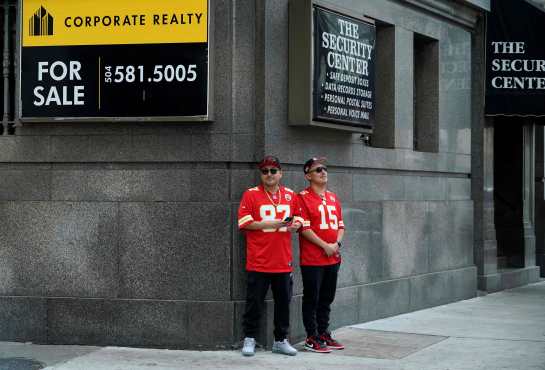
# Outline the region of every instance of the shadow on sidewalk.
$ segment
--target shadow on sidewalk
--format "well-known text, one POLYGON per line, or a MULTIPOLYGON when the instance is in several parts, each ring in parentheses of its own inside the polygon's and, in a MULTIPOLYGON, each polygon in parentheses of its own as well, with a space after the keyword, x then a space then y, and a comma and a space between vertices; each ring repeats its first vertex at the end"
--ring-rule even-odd
POLYGON ((0 359, 0 370, 36 370, 43 369, 46 365, 33 359, 24 358, 18 357, 14 357, 10 358, 4 358, 0 359))

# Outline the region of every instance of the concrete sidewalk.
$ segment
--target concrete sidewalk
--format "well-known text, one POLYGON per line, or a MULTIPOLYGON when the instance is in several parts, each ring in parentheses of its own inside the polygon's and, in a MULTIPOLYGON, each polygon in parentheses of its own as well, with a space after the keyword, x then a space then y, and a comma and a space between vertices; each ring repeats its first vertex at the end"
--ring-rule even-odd
POLYGON ((110 369, 115 370, 206 369, 306 369, 349 369, 458 370, 508 370, 545 370, 545 280, 539 283, 459 302, 363 324, 346 327, 335 331, 336 336, 347 345, 347 349, 329 354, 317 354, 301 351, 295 358, 273 354, 267 351, 259 351, 253 358, 243 358, 238 351, 183 351, 110 347, 53 346, 0 342, 0 370, 33 370, 42 368, 60 370, 93 370, 110 369))

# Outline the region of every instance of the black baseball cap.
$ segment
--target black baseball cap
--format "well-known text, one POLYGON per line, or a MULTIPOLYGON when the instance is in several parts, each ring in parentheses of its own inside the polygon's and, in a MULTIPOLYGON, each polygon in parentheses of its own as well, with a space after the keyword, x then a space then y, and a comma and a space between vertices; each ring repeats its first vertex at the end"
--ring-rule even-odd
POLYGON ((280 169, 281 169, 280 162, 278 158, 277 157, 268 155, 269 156, 265 156, 258 164, 259 169, 260 169, 266 166, 274 167, 280 169))
POLYGON ((327 160, 325 157, 313 157, 311 158, 304 163, 303 170, 305 174, 307 174, 313 165, 317 163, 324 164, 326 164, 327 160))

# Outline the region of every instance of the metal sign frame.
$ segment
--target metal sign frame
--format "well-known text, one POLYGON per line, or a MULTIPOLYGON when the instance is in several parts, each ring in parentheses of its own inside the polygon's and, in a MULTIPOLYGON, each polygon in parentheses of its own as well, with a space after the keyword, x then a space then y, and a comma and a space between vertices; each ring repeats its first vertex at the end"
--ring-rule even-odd
POLYGON ((370 24, 376 25, 376 21, 361 14, 354 14, 353 10, 341 7, 324 0, 290 0, 289 60, 289 124, 293 126, 311 126, 328 128, 359 133, 372 133, 374 129, 363 126, 354 126, 344 123, 337 123, 332 119, 328 122, 313 120, 314 67, 314 7, 316 6, 329 11, 370 24))
POLYGON ((214 62, 215 58, 214 51, 214 33, 212 27, 214 23, 214 12, 216 0, 207 0, 207 41, 207 89, 206 106, 207 114, 203 115, 185 116, 137 116, 133 117, 123 116, 100 116, 78 117, 69 116, 47 117, 26 117, 22 116, 22 91, 21 87, 22 59, 22 39, 23 35, 22 31, 23 5, 24 0, 17 0, 18 12, 18 17, 16 34, 17 50, 16 91, 16 99, 15 104, 16 120, 18 125, 25 123, 93 122, 162 122, 177 123, 214 122, 214 106, 213 102, 214 92, 214 62))

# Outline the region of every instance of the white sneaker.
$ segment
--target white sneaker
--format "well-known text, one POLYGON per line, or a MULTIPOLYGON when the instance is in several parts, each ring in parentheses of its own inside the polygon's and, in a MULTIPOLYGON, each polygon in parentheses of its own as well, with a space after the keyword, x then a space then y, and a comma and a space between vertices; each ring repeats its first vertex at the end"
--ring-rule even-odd
POLYGON ((242 355, 245 356, 254 356, 255 354, 255 346, 256 342, 254 338, 246 337, 245 336, 242 351, 242 355))
POLYGON ((295 356, 296 355, 298 351, 294 348, 293 348, 286 338, 282 341, 274 341, 272 349, 272 352, 275 353, 283 354, 291 356, 295 356))

